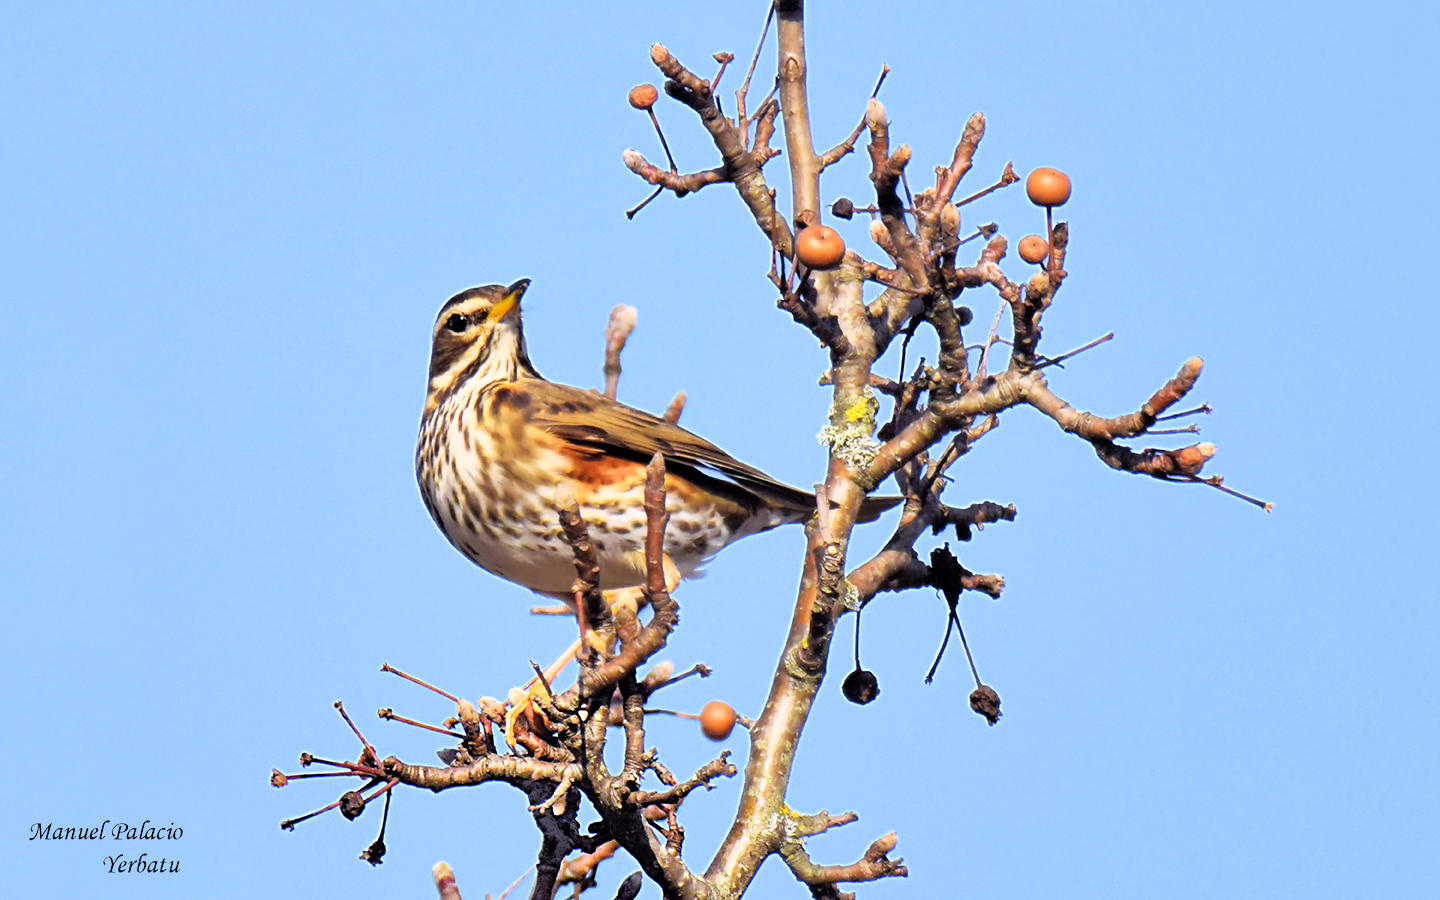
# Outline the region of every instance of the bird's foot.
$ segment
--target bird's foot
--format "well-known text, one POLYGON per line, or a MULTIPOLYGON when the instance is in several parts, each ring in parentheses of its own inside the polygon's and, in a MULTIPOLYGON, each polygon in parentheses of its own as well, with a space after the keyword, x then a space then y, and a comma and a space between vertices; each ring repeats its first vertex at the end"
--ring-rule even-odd
POLYGON ((547 705, 553 698, 553 684, 563 670, 577 656, 582 644, 578 640, 542 672, 544 677, 539 673, 522 688, 512 688, 507 699, 504 726, 505 741, 513 749, 516 745, 516 725, 523 716, 527 730, 537 731, 544 717, 535 707, 538 698, 542 698, 547 705))

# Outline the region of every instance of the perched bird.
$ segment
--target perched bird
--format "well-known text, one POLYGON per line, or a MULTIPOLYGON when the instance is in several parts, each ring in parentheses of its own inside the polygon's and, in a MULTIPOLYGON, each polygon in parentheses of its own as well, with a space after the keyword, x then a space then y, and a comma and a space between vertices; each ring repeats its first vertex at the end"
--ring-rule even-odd
MULTIPOLYGON (((783 484, 673 423, 587 390, 549 382, 537 372, 527 353, 519 305, 530 280, 523 279, 509 286, 490 285, 464 290, 446 301, 435 321, 427 397, 416 452, 416 473, 425 505, 447 539, 469 559, 492 574, 571 603, 575 574, 571 548, 564 538, 555 506, 557 491, 567 492, 577 501, 599 557, 601 589, 632 587, 645 581, 643 490, 646 464, 658 450, 665 458, 668 526, 663 549, 680 576, 689 577, 732 541, 788 523, 803 521, 815 512, 815 494, 783 484)), ((861 512, 862 521, 872 520, 900 498, 870 498, 861 512)))

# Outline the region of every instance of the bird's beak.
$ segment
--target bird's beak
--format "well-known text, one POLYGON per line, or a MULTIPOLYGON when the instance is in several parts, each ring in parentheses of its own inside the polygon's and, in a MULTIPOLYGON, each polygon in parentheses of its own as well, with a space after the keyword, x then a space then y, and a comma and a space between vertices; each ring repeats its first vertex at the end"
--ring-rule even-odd
POLYGON ((507 316, 518 307, 520 300, 530 283, 530 279, 526 278, 520 280, 509 286, 503 299, 492 308, 489 318, 494 322, 498 322, 507 316))

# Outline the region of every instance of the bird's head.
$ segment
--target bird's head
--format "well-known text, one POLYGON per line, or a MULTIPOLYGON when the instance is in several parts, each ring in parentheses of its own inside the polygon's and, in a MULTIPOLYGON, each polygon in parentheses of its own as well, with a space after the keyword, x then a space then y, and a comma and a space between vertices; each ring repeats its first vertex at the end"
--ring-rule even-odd
POLYGON ((530 279, 522 279, 508 286, 488 285, 467 289, 450 298, 439 312, 433 331, 428 393, 432 399, 472 382, 483 384, 520 377, 540 377, 529 360, 521 324, 520 300, 530 283, 530 279))

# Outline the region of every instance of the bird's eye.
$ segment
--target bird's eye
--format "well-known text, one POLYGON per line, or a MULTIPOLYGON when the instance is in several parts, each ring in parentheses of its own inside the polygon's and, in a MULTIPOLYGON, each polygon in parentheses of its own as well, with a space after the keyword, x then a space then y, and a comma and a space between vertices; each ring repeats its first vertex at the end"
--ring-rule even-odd
POLYGON ((465 316, 458 314, 453 314, 446 320, 446 326, 450 331, 458 333, 466 330, 469 324, 465 316))

